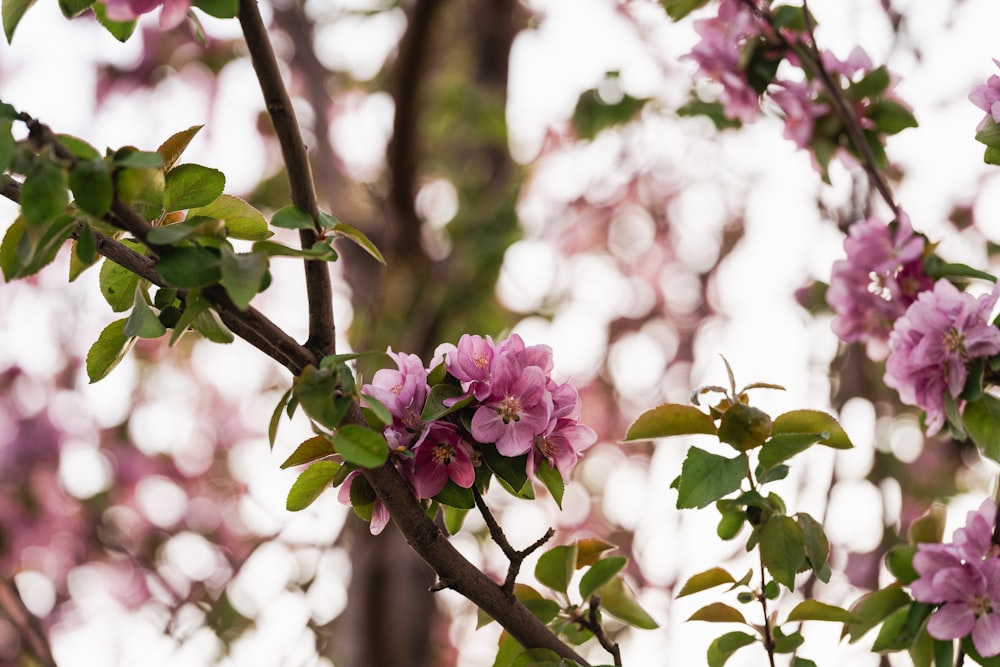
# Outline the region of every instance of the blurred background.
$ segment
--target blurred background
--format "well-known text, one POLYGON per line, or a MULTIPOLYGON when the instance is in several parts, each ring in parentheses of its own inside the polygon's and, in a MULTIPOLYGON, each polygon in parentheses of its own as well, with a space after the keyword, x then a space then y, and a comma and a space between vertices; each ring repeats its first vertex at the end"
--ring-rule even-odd
MULTIPOLYGON (((719 543, 712 511, 677 511, 671 483, 693 438, 621 445, 627 426, 639 413, 664 401, 685 402, 692 387, 727 383, 724 355, 741 385, 764 380, 788 391, 757 390, 751 400, 773 416, 795 408, 831 410, 857 445, 850 452, 816 451, 777 487, 789 506, 825 521, 833 546, 831 583, 799 582, 805 592, 842 606, 889 579, 880 559, 933 500, 949 503, 949 530, 993 490, 996 466, 980 460, 971 444, 923 437, 914 413, 899 406, 859 347, 837 345, 827 312, 798 303, 797 289, 828 278, 848 225, 870 212, 864 173, 835 162, 825 184, 773 112, 744 129, 719 131, 708 118, 683 113, 693 91, 708 99, 719 92, 681 58, 697 41, 690 19, 672 25, 658 2, 598 0, 282 0, 262 4, 312 156, 322 207, 372 237, 389 261, 384 269, 348 244, 334 267, 338 351, 395 349, 430 359, 437 345, 469 332, 502 338, 512 332, 554 349, 557 379, 571 379, 582 393, 584 419, 601 437, 577 468, 560 513, 553 503, 488 496, 514 546, 527 546, 553 525, 558 543, 597 535, 631 558, 627 576, 661 629, 619 632, 625 665, 699 664, 722 626, 683 621, 713 594, 673 600, 685 578, 719 562, 740 574, 752 565, 738 542, 719 543)), ((297 471, 278 467, 310 431, 298 418, 281 423, 273 451, 266 440, 267 419, 291 378, 241 341, 224 347, 189 336, 170 349, 164 341, 142 341, 105 381, 88 385, 84 362, 89 346, 114 316, 97 289, 97 267, 67 284, 68 254, 30 280, 0 284, 0 571, 43 625, 59 665, 428 667, 491 666, 499 633, 495 624, 478 629, 472 605, 448 591, 428 593, 434 578, 391 529, 375 539, 330 490, 303 513, 287 513, 284 499, 297 471)), ((88 16, 68 22, 48 0, 29 10, 10 45, 0 43, 0 100, 100 149, 131 145, 151 151, 174 132, 204 124, 183 159, 224 171, 227 188, 268 213, 288 203, 278 150, 236 22, 201 17, 207 41, 200 44, 189 25, 163 34, 150 14, 127 43, 119 44, 88 16)), ((992 73, 1000 5, 988 0, 812 2, 819 44, 844 58, 858 44, 898 76, 897 90, 921 123, 887 143, 897 199, 944 258, 988 268, 1000 239, 1000 188, 973 135, 982 113, 966 97, 992 73)), ((302 341, 307 324, 300 265, 273 260, 274 283, 254 304, 302 341)), ((841 643, 834 625, 808 628, 801 656, 829 664, 876 665, 908 662, 841 643)), ((507 562, 472 515, 454 543, 486 572, 502 576, 507 562)), ((25 638, 0 614, 0 664, 23 657, 25 638)), ((729 664, 759 665, 764 655, 751 647, 729 664)), ((0 200, 0 234, 14 220, 16 208, 0 200)), ((358 370, 370 378, 378 363, 365 361, 358 370)))

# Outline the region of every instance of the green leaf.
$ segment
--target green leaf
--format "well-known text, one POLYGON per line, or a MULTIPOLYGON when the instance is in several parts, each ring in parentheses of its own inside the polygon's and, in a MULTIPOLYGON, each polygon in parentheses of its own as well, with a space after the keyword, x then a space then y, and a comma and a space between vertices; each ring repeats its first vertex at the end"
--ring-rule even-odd
POLYGON ((764 565, 776 581, 790 589, 794 588, 795 575, 805 560, 805 548, 803 531, 791 516, 772 515, 762 528, 760 536, 760 553, 764 565))
POLYGON ((677 598, 706 590, 724 584, 732 584, 736 582, 734 578, 726 569, 719 567, 713 567, 713 568, 697 574, 689 578, 676 595, 677 598))
POLYGON ((549 649, 539 648, 527 650, 518 655, 510 664, 510 667, 565 667, 566 664, 558 654, 549 649))
POLYGON ((103 296, 114 312, 123 312, 132 307, 134 292, 140 278, 135 274, 110 260, 106 259, 101 266, 99 274, 99 286, 103 296))
POLYGON ((677 505, 678 509, 689 508, 700 509, 739 489, 748 471, 746 455, 740 455, 731 459, 717 455, 695 447, 691 447, 682 466, 682 472, 679 480, 677 505))
MULTIPOLYGON (((268 435, 269 447, 273 448, 276 438, 277 430, 279 425, 282 412, 291 399, 293 390, 290 388, 282 394, 273 412, 269 422, 268 435)), ((171 344, 175 341, 172 336, 171 344)))
POLYGON ((384 404, 370 396, 364 395, 362 399, 365 408, 369 410, 376 419, 384 426, 388 426, 392 424, 394 420, 392 415, 388 409, 384 404))
POLYGON ((275 227, 290 229, 314 229, 314 222, 311 216, 304 210, 294 205, 290 205, 282 208, 275 212, 271 220, 271 225, 275 227))
POLYGON ((889 99, 882 99, 872 103, 869 108, 868 115, 879 131, 887 135, 893 135, 905 129, 919 126, 911 110, 903 104, 895 100, 889 99))
POLYGON ((763 471, 770 470, 782 462, 807 449, 827 436, 825 433, 782 433, 774 435, 762 445, 758 457, 758 461, 763 471))
POLYGON ((63 244, 71 235, 75 227, 75 220, 70 215, 60 215, 42 228, 27 226, 20 215, 9 227, 0 246, 0 266, 7 280, 27 277, 35 274, 54 260, 63 244))
POLYGON ((515 457, 509 457, 499 454, 495 446, 491 444, 485 444, 480 446, 483 461, 491 471, 510 486, 516 493, 524 487, 528 479, 526 471, 527 455, 515 457))
POLYGON ((743 403, 737 402, 730 406, 722 416, 718 432, 719 440, 732 446, 738 451, 744 452, 762 445, 771 434, 771 421, 770 416, 758 409, 743 403))
POLYGON ((855 101, 865 97, 873 97, 886 91, 891 83, 891 78, 885 66, 880 66, 866 74, 860 81, 850 84, 849 89, 855 101))
POLYGON ((69 187, 67 171, 46 158, 43 154, 26 177, 21 190, 21 211, 25 221, 29 226, 34 225, 39 226, 51 220, 64 211, 69 203, 67 191, 69 187))
POLYGON ((365 468, 375 468, 385 464, 388 457, 388 446, 384 437, 380 434, 366 427, 355 424, 345 424, 337 429, 332 440, 334 448, 347 462, 365 468))
POLYGON ((341 464, 331 461, 320 461, 313 464, 300 474, 289 490, 286 502, 286 509, 290 511, 299 511, 305 509, 314 502, 327 487, 340 471, 341 464))
POLYGON ((317 423, 332 431, 338 427, 343 416, 344 412, 335 405, 334 396, 338 386, 338 379, 335 373, 328 370, 318 370, 312 365, 303 370, 302 374, 296 379, 294 385, 294 396, 301 404, 310 418, 317 423))
POLYGON ((175 164, 196 134, 202 129, 203 125, 195 125, 174 134, 162 143, 158 148, 156 152, 162 156, 162 166, 164 170, 170 170, 175 164))
MULTIPOLYGON (((351 226, 341 222, 336 221, 331 228, 335 234, 346 237, 364 250, 383 266, 387 263, 381 253, 371 240, 361 231, 351 226)), ((333 217, 321 212, 319 217, 321 225, 326 226, 326 217, 333 217)))
POLYGON ((693 11, 707 4, 708 0, 661 0, 661 3, 665 9, 669 17, 674 21, 678 21, 686 16, 693 11))
POLYGON ((715 602, 701 608, 692 614, 687 620, 690 621, 695 620, 711 622, 719 622, 746 623, 745 617, 739 610, 731 606, 721 602, 715 602))
POLYGON ((165 164, 164 156, 157 152, 142 151, 129 147, 117 150, 113 157, 114 164, 118 167, 132 169, 157 171, 164 174, 165 164))
POLYGON ((848 610, 812 599, 808 599, 797 604, 789 613, 786 622, 804 621, 811 620, 847 623, 856 620, 853 614, 848 610))
MULTIPOLYGON (((132 207, 147 220, 151 221, 160 216, 163 210, 163 200, 165 184, 164 172, 158 168, 119 167, 115 169, 116 194, 122 202, 132 207)), ((141 155, 135 152, 130 155, 141 155)), ((154 154, 158 160, 159 155, 154 154)))
POLYGON ((196 235, 206 218, 194 217, 189 215, 187 219, 183 221, 161 226, 153 227, 149 232, 147 236, 148 242, 155 245, 174 245, 191 237, 196 235))
POLYGON ((853 445, 846 433, 834 417, 822 411, 810 410, 795 410, 778 416, 774 420, 771 431, 772 435, 796 433, 807 433, 811 434, 822 433, 828 434, 818 442, 820 444, 837 449, 851 449, 853 445))
POLYGON ((464 393, 460 387, 450 384, 437 384, 432 387, 428 393, 420 418, 425 422, 436 421, 447 415, 459 410, 472 403, 472 397, 449 406, 445 406, 445 401, 459 397, 464 393))
POLYGON ((211 16, 222 19, 234 18, 238 13, 238 0, 193 0, 192 5, 203 11, 211 16))
POLYGON ((677 404, 664 404, 650 410, 639 416, 629 428, 625 437, 624 441, 643 440, 677 435, 702 434, 716 435, 717 431, 714 422, 710 416, 693 406, 677 404))
POLYGON ((906 627, 911 611, 916 603, 898 608, 892 612, 884 621, 871 649, 874 652, 897 651, 908 647, 916 637, 909 633, 906 627))
POLYGON ((608 583, 627 565, 627 557, 616 556, 600 559, 583 574, 579 584, 579 592, 582 599, 586 602, 596 590, 608 583))
MULTIPOLYGON (((326 437, 317 435, 310 438, 302 442, 295 450, 279 467, 284 469, 313 462, 336 453, 335 449, 326 437)), ((276 413, 280 415, 280 408, 284 406, 279 404, 279 409, 276 413)))
POLYGON ((907 540, 909 544, 914 545, 922 542, 937 543, 943 541, 947 518, 947 507, 938 503, 933 503, 925 513, 913 520, 907 530, 907 540))
POLYGON ((103 2, 95 2, 92 6, 95 16, 100 24, 116 39, 121 42, 126 42, 134 31, 138 21, 134 19, 126 22, 113 21, 107 17, 106 8, 103 2))
POLYGON ((86 357, 86 369, 90 383, 94 383, 106 377, 128 352, 136 340, 124 335, 125 319, 119 319, 106 326, 102 331, 97 340, 90 348, 86 357))
POLYGON ((78 160, 69 174, 68 184, 74 195, 76 204, 87 213, 95 217, 100 218, 110 209, 114 194, 111 174, 106 163, 100 159, 78 160))
POLYGON ((795 515, 796 521, 801 529, 804 539, 805 553, 811 567, 821 581, 827 582, 829 578, 826 574, 826 567, 830 549, 829 542, 822 525, 807 513, 800 512, 795 515))
POLYGON ((813 661, 809 659, 803 658, 799 656, 794 656, 791 667, 817 667, 817 664, 813 661))
POLYGON ((6 39, 10 45, 14 32, 18 24, 27 10, 34 4, 34 0, 3 0, 0 4, 0 15, 2 18, 6 39))
POLYGON ((73 253, 71 260, 69 279, 70 282, 74 281, 85 269, 96 263, 100 256, 96 252, 96 240, 92 228, 88 223, 80 224, 78 236, 73 245, 73 253))
POLYGON ((844 633, 848 636, 851 643, 855 642, 876 626, 883 622, 888 616, 898 609, 912 602, 910 597, 899 585, 893 585, 883 589, 874 591, 863 596, 852 605, 850 609, 853 618, 845 624, 844 633))
POLYGON ((558 507, 562 510, 562 504, 565 488, 565 482, 560 471, 547 460, 544 460, 536 466, 535 475, 542 483, 552 496, 556 502, 558 507))
POLYGON ((222 321, 220 316, 214 308, 209 307, 200 310, 191 323, 191 328, 197 331, 208 340, 216 343, 225 344, 233 343, 234 335, 226 326, 222 321))
POLYGON ((963 419, 966 431, 984 457, 996 462, 1000 462, 1000 401, 989 394, 983 394, 979 400, 967 403, 963 415, 963 419))
POLYGON ((576 544, 553 547, 540 556, 535 568, 535 578, 542 584, 561 593, 566 593, 575 568, 577 553, 576 544))
POLYGON ((231 238, 250 241, 258 241, 266 239, 274 234, 268 229, 266 218, 257 209, 244 200, 232 195, 222 194, 208 205, 190 209, 188 213, 188 218, 199 216, 222 220, 231 238))
POLYGON ((468 510, 454 507, 442 504, 441 508, 443 521, 445 528, 449 535, 455 535, 460 531, 468 514, 468 510))
POLYGON ((708 667, 722 667, 737 650, 754 643, 758 640, 755 637, 747 633, 739 631, 733 631, 720 636, 710 643, 707 654, 707 661, 708 667))
POLYGON ((984 144, 989 148, 1000 149, 1000 126, 991 116, 987 116, 985 125, 977 133, 974 138, 979 142, 984 144))
POLYGON ((156 266, 160 274, 171 286, 183 289, 193 289, 208 286, 219 282, 221 275, 220 260, 218 256, 203 247, 197 246, 189 246, 172 248, 162 254, 156 266))
POLYGON ((475 504, 474 496, 471 488, 464 488, 459 486, 449 479, 440 492, 432 498, 445 506, 451 507, 456 509, 467 510, 474 508, 475 504))
POLYGON ((913 566, 913 558, 918 548, 914 545, 897 545, 890 549, 886 556, 886 565, 891 574, 896 577, 899 582, 903 584, 907 584, 911 583, 917 579, 919 575, 913 566))
POLYGON ((222 194, 225 186, 225 176, 221 171, 196 164, 180 164, 166 172, 163 207, 167 212, 205 206, 211 203, 222 194))
POLYGON ((633 593, 621 577, 616 577, 608 583, 598 589, 596 593, 601 599, 601 609, 620 620, 642 629, 655 629, 659 627, 655 620, 638 604, 633 593))
MULTIPOLYGON (((579 97, 571 120, 574 129, 580 138, 592 141, 601 131, 628 123, 638 114, 649 101, 649 99, 633 97, 623 93, 617 101, 609 102, 600 95, 596 89, 590 89, 582 93, 579 97)), ((617 77, 608 77, 612 80, 617 77)))
POLYGON ((124 328, 124 335, 128 337, 134 337, 151 339, 160 337, 166 333, 166 329, 160 321, 157 315, 147 303, 142 289, 137 285, 134 291, 133 306, 124 328))
POLYGON ((221 282, 230 298, 239 310, 247 310, 252 299, 260 290, 262 283, 268 271, 268 257, 261 253, 235 253, 229 243, 223 242, 220 246, 220 258, 221 282))
POLYGON ((308 249, 304 250, 290 247, 282 244, 269 241, 259 241, 253 244, 253 251, 258 252, 263 252, 270 256, 279 256, 299 258, 315 259, 323 261, 337 261, 338 255, 334 249, 330 246, 328 241, 321 241, 314 244, 308 249))
POLYGON ((12 134, 13 121, 3 113, 3 107, 10 107, 0 102, 0 174, 6 171, 13 160, 15 154, 17 149, 17 145, 12 134))

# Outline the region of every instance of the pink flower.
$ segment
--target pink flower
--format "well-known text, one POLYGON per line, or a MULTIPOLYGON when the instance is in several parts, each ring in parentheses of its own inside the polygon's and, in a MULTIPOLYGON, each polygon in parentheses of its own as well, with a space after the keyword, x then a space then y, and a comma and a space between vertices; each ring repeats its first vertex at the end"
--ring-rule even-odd
MULTIPOLYGON (((994 75, 990 76, 986 83, 975 87, 969 96, 969 100, 987 114, 982 120, 977 127, 977 131, 982 130, 991 116, 995 122, 1000 123, 1000 76, 994 75)), ((994 59, 995 64, 1000 68, 1000 61, 994 59)))
POLYGON ((539 366, 522 366, 515 353, 495 357, 492 371, 491 394, 475 412, 472 419, 471 431, 474 438, 481 443, 495 443, 500 454, 507 456, 516 456, 526 453, 531 449, 535 436, 546 429, 552 412, 552 399, 547 387, 548 377, 539 366))
POLYGON ((741 61, 743 49, 747 42, 758 38, 764 27, 747 6, 739 0, 721 0, 717 17, 695 20, 694 27, 702 40, 681 59, 693 60, 698 66, 698 73, 723 85, 722 99, 727 117, 746 122, 754 121, 760 114, 759 94, 751 87, 741 61))
POLYGON ((922 408, 927 414, 927 432, 932 435, 940 429, 945 419, 945 394, 956 400, 962 391, 968 375, 967 365, 973 359, 1000 353, 1000 330, 990 324, 989 317, 1000 293, 996 289, 991 293, 977 298, 959 290, 947 280, 939 279, 932 290, 923 292, 896 323, 889 339, 889 355, 886 362, 885 383, 897 390, 902 402, 922 408))
POLYGON ((475 453, 473 449, 461 436, 454 425, 443 422, 432 422, 414 449, 413 476, 417 499, 431 498, 442 490, 449 479, 462 488, 470 488, 475 478, 475 470, 472 460, 475 453))
POLYGON ((896 222, 888 225, 874 217, 853 224, 844 243, 846 258, 835 262, 826 299, 836 314, 831 327, 841 340, 848 342, 862 342, 866 344, 869 357, 884 358, 890 330, 897 319, 903 315, 919 293, 932 287, 932 281, 923 270, 923 256, 926 244, 923 237, 914 233, 904 212, 900 212, 896 222))
POLYGON ((553 409, 547 429, 535 436, 532 453, 527 462, 527 472, 530 477, 543 461, 559 471, 564 481, 569 481, 570 472, 582 456, 584 451, 596 442, 597 438, 596 432, 589 427, 578 423, 580 412, 580 402, 578 393, 574 387, 568 383, 556 386, 552 383, 550 387, 553 403, 553 409))
POLYGON ((126 22, 137 18, 141 15, 149 12, 162 5, 159 23, 161 29, 168 30, 178 26, 185 18, 190 8, 191 0, 105 0, 107 17, 114 21, 126 22))
POLYGON ((490 337, 483 337, 476 335, 464 334, 460 339, 458 346, 449 346, 446 352, 446 365, 449 373, 461 382, 463 389, 470 395, 475 396, 477 400, 482 400, 489 396, 490 390, 489 383, 490 371, 495 353, 495 345, 490 337))
POLYGON ((385 406, 393 417, 394 422, 390 429, 394 429, 398 432, 392 439, 387 432, 386 437, 390 439, 390 444, 405 445, 411 440, 413 435, 422 431, 425 426, 421 417, 429 389, 427 382, 427 372, 419 358, 415 355, 404 353, 393 353, 391 349, 387 352, 396 363, 399 370, 381 369, 374 374, 371 384, 362 385, 362 397, 367 396, 377 400, 385 406))
POLYGON ((1000 561, 997 557, 997 548, 992 541, 993 526, 996 514, 996 505, 988 498, 975 512, 968 512, 966 526, 955 531, 952 544, 920 543, 912 564, 920 576, 910 586, 915 601, 941 605, 932 615, 927 625, 928 633, 936 639, 951 640, 970 636, 978 652, 984 657, 1000 655, 1000 561))
POLYGON ((811 144, 813 137, 813 132, 816 119, 828 114, 830 110, 827 104, 816 102, 817 90, 817 84, 808 84, 803 82, 781 81, 775 83, 778 88, 770 93, 770 97, 778 104, 784 115, 785 127, 784 136, 795 143, 800 148, 806 148, 811 144))

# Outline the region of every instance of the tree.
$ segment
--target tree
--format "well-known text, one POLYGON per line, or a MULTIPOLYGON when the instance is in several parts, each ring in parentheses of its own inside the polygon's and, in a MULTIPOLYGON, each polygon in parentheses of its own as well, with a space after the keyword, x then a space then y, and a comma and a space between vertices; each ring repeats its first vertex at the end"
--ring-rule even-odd
MULTIPOLYGON (((698 9, 698 43, 688 57, 722 92, 712 99, 699 88, 682 107, 630 82, 630 70, 610 72, 580 94, 569 127, 551 131, 529 170, 510 159, 503 116, 512 44, 533 29, 524 8, 508 2, 466 7, 422 0, 329 21, 305 7, 276 6, 270 31, 252 3, 167 3, 142 35, 144 56, 130 68, 102 68, 100 93, 145 85, 163 61, 182 77, 208 68, 214 92, 241 66, 244 42, 263 95, 262 134, 282 148, 280 170, 234 197, 220 169, 182 161, 217 125, 175 127, 149 145, 98 150, 5 96, 0 137, 3 196, 21 205, 0 246, 4 279, 33 278, 52 261, 68 261, 71 278, 94 279, 119 319, 103 326, 83 358, 70 344, 63 373, 52 372, 51 386, 76 390, 81 365, 92 382, 104 378, 133 347, 150 378, 177 363, 187 373, 212 375, 197 336, 220 344, 238 337, 273 361, 257 380, 277 404, 267 434, 279 452, 290 426, 301 445, 285 449, 283 467, 299 469, 286 502, 295 511, 338 494, 375 528, 392 521, 434 574, 403 563, 403 543, 349 529, 355 552, 351 599, 338 634, 313 617, 305 651, 356 664, 395 664, 428 653, 428 637, 444 632, 424 588, 456 590, 504 626, 499 665, 622 660, 618 620, 646 629, 656 625, 626 584, 653 584, 622 510, 584 509, 578 524, 513 545, 494 515, 510 494, 561 504, 568 487, 598 496, 600 483, 570 482, 569 470, 598 435, 606 452, 627 432, 629 456, 652 458, 651 437, 717 436, 719 449, 692 446, 673 468, 678 508, 718 507, 718 537, 743 537, 759 557, 755 575, 740 580, 721 567, 688 577, 683 596, 730 583, 743 604, 760 605, 763 622, 753 633, 728 632, 709 644, 709 662, 719 665, 744 646, 759 641, 770 658, 799 650, 802 620, 844 622, 853 641, 882 623, 877 650, 944 651, 947 637, 924 621, 945 616, 938 588, 885 588, 848 612, 849 597, 819 602, 836 554, 815 516, 759 489, 797 471, 790 459, 828 461, 819 450, 851 447, 845 430, 822 410, 792 410, 768 397, 779 378, 739 386, 727 361, 728 385, 709 384, 693 396, 719 399, 710 406, 682 403, 719 310, 713 289, 747 246, 742 210, 714 212, 711 247, 688 234, 691 181, 647 157, 651 135, 749 125, 766 108, 778 109, 787 137, 814 161, 817 181, 852 182, 858 198, 833 204, 837 218, 859 247, 888 247, 897 265, 869 266, 848 242, 829 283, 803 293, 803 303, 833 308, 843 341, 832 407, 846 409, 850 397, 896 402, 858 346, 893 348, 884 382, 925 413, 931 434, 945 426, 956 440, 930 440, 922 452, 950 473, 904 490, 913 503, 903 523, 930 527, 890 553, 889 567, 904 585, 916 582, 916 543, 942 540, 942 515, 911 521, 934 498, 953 494, 964 450, 996 458, 989 387, 996 349, 988 299, 944 287, 990 276, 938 254, 926 236, 914 234, 893 195, 894 178, 884 140, 916 124, 887 71, 856 53, 843 59, 821 52, 810 7, 733 1, 621 5, 611 22, 654 47, 653 30, 698 9), (321 44, 342 25, 405 22, 395 53, 367 83, 324 68, 321 44), (888 338, 893 323, 914 321, 914 305, 963 313, 949 360, 931 369, 936 383, 949 367, 957 385, 918 385, 911 349, 888 338), (550 332, 582 321, 593 351, 581 368, 582 424, 574 388, 553 372, 550 350, 501 333, 519 320, 518 309, 552 319, 521 321, 550 332), (352 156, 341 133, 351 103, 372 115, 391 97, 394 114, 383 170, 352 156), (465 558, 448 540, 474 508, 504 561, 491 578, 465 558), (307 330, 279 324, 288 264, 305 266, 307 330), (607 169, 582 186, 546 192, 544 179, 575 161, 603 159, 607 169), (339 285, 350 285, 353 307, 350 344, 332 308, 339 285), (806 602, 786 610, 799 568, 810 570, 806 602), (283 66, 270 49, 275 28, 295 47, 283 66), (588 291, 617 281, 619 299, 594 299, 588 291), (307 121, 300 126, 283 80, 291 81, 307 121), (537 587, 515 582, 524 563, 533 564, 537 587), (391 347, 398 371, 366 352, 391 347), (508 296, 519 282, 535 301, 519 304, 508 296), (499 309, 491 296, 496 284, 511 310, 499 309), (242 37, 213 37, 236 23, 242 37), (768 605, 785 605, 777 626, 768 605), (431 361, 441 341, 452 347, 431 361), (399 641, 385 642, 385 624, 399 641)), ((273 526, 246 543, 239 523, 195 517, 155 517, 142 500, 180 494, 217 507, 232 490, 225 451, 247 427, 233 422, 227 378, 217 376, 197 406, 206 454, 179 450, 149 460, 110 430, 99 446, 66 447, 57 410, 23 410, 32 375, 13 367, 6 375, 19 427, 9 474, 16 545, 4 570, 22 570, 3 607, 36 660, 53 662, 20 592, 51 587, 60 605, 71 600, 69 572, 97 562, 131 582, 143 571, 156 577, 133 601, 153 600, 169 611, 172 628, 205 627, 234 653, 263 611, 243 598, 253 564, 269 545, 304 561, 317 558, 314 544, 290 541, 273 526), (83 545, 50 570, 24 559, 37 535, 68 501, 75 517, 66 528, 83 545), (104 471, 101 484, 73 491, 65 471, 72 454, 104 471), (202 547, 207 568, 180 568, 170 549, 189 554, 202 547), (60 474, 73 499, 51 484, 60 474)), ((129 40, 145 5, 60 4, 66 15, 93 16, 116 39, 129 40)), ((720 601, 694 611, 696 621, 742 621, 741 610, 720 601)), ((30 24, 29 3, 4 4, 6 37, 30 24)), ((132 408, 128 431, 142 443, 144 401, 176 393, 151 390, 132 408)), ((905 480, 899 459, 886 456, 871 478, 905 480)), ((320 565, 309 565, 295 584, 308 591, 329 579, 320 565)), ((876 562, 906 531, 892 527, 862 563, 876 562)), ((850 578, 862 591, 880 588, 872 567, 850 578)), ((963 645, 974 660, 992 650, 973 635, 963 645)), ((992 124, 985 120, 979 137, 991 162, 992 124)), ((592 448, 585 461, 628 461, 592 448)), ((896 34, 907 35, 903 18, 886 9, 896 34)), ((718 193, 718 173, 700 183, 718 193)))

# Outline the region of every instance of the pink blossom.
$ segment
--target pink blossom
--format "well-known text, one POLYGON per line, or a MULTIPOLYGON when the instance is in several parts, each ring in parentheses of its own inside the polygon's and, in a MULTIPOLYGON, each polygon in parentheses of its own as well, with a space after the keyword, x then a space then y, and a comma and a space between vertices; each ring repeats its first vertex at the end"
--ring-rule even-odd
MULTIPOLYGON (((977 131, 982 130, 986 125, 991 116, 994 122, 1000 123, 1000 77, 994 74, 989 77, 986 83, 975 87, 969 96, 969 100, 987 114, 978 125, 977 131)), ((994 59, 995 64, 1000 68, 1000 61, 994 59)))
POLYGON ((552 399, 547 387, 547 376, 539 366, 522 366, 515 354, 508 354, 494 359, 490 395, 474 413, 471 425, 472 436, 478 441, 484 443, 495 443, 499 452, 505 456, 516 456, 526 453, 531 449, 535 436, 546 429, 552 412, 552 399))
POLYGON ((475 478, 475 470, 472 460, 475 454, 474 450, 462 437, 454 425, 443 422, 433 422, 414 448, 413 476, 417 499, 431 498, 442 490, 449 479, 462 488, 470 488, 475 478))
POLYGON ((482 400, 489 396, 489 383, 490 371, 495 352, 495 346, 491 338, 476 335, 464 334, 460 339, 457 347, 451 345, 446 351, 446 363, 448 372, 462 383, 462 387, 468 395, 475 396, 477 400, 482 400))
POLYGON ((589 427, 578 423, 580 411, 580 402, 578 393, 574 387, 568 383, 556 386, 550 386, 553 403, 553 409, 547 429, 535 436, 531 455, 527 462, 527 472, 530 477, 543 461, 559 471, 564 481, 569 481, 570 472, 582 456, 584 451, 596 442, 597 438, 596 432, 589 427))
POLYGON ((374 374, 371 384, 364 385, 361 391, 363 397, 367 396, 379 401, 387 408, 394 421, 390 428, 397 430, 396 444, 406 445, 414 434, 421 432, 425 426, 421 417, 429 389, 427 382, 427 372, 419 358, 415 355, 404 353, 393 353, 390 348, 388 354, 397 364, 398 370, 381 369, 374 374))
POLYGON ((105 0, 107 18, 111 20, 125 22, 133 20, 144 14, 162 6, 159 23, 161 29, 168 30, 177 27, 184 20, 191 6, 190 0, 105 0))
POLYGON ((723 84, 722 99, 727 117, 746 122, 754 121, 760 114, 759 94, 751 87, 741 61, 741 54, 746 43, 759 37, 764 27, 747 6, 739 0, 721 0, 717 17, 695 20, 694 27, 701 39, 691 52, 681 57, 697 64, 699 74, 723 84))
POLYGON ((935 283, 933 291, 924 291, 896 323, 890 335, 885 377, 886 384, 897 390, 902 402, 922 408, 927 414, 927 432, 932 435, 940 429, 945 419, 945 395, 957 400, 968 377, 967 365, 973 359, 1000 353, 1000 330, 990 324, 989 317, 1000 293, 996 291, 977 298, 959 290, 947 280, 941 279, 935 283))
POLYGON ((992 500, 985 500, 978 510, 968 513, 965 526, 955 531, 952 544, 920 543, 913 560, 914 567, 920 576, 910 586, 915 601, 941 605, 932 615, 927 626, 928 633, 936 639, 951 640, 970 636, 978 652, 985 658, 1000 654, 1000 611, 1000 561, 997 557, 997 548, 992 541, 993 526, 996 514, 996 506, 992 500))
POLYGON ((831 327, 841 340, 848 342, 862 342, 866 344, 869 357, 884 358, 890 330, 897 319, 903 315, 919 293, 932 287, 932 281, 923 270, 923 256, 926 245, 924 238, 914 233, 904 212, 900 212, 896 223, 887 225, 875 217, 853 224, 844 243, 846 258, 835 262, 826 299, 836 314, 831 327))
POLYGON ((818 85, 814 83, 808 84, 803 82, 781 81, 776 83, 777 89, 770 92, 770 97, 778 104, 784 115, 785 127, 784 136, 795 143, 800 148, 806 148, 812 143, 814 127, 816 119, 828 114, 830 110, 827 104, 816 102, 818 85))

